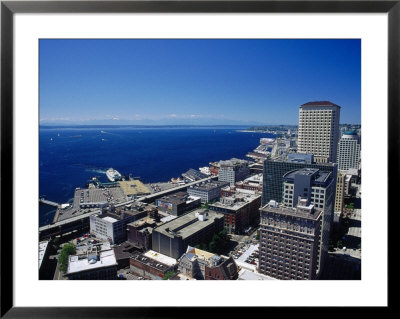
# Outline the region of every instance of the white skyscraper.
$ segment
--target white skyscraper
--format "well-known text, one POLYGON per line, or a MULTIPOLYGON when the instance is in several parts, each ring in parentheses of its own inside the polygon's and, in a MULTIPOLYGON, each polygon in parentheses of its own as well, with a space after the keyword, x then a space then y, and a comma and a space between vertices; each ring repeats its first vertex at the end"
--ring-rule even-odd
POLYGON ((339 170, 358 169, 359 164, 360 154, 361 147, 359 137, 355 131, 346 131, 342 136, 339 141, 338 145, 338 149, 337 160, 339 170))
POLYGON ((340 106, 328 101, 319 101, 317 102, 309 102, 300 106, 299 117, 298 144, 298 153, 304 153, 313 154, 315 162, 324 163, 331 162, 335 162, 337 158, 337 150, 339 135, 340 106))

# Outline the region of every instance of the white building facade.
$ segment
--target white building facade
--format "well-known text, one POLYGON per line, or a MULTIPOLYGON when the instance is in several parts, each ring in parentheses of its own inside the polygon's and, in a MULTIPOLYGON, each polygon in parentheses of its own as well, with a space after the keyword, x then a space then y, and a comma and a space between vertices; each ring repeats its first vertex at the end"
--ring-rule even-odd
POLYGON ((298 153, 307 154, 313 154, 315 162, 322 163, 335 162, 337 158, 337 148, 339 137, 340 106, 328 101, 323 101, 319 102, 309 102, 300 106, 299 117, 298 142, 298 153))
POLYGON ((343 134, 338 143, 338 147, 337 160, 339 170, 358 169, 359 167, 360 155, 361 147, 360 140, 358 136, 355 131, 348 131, 343 134))

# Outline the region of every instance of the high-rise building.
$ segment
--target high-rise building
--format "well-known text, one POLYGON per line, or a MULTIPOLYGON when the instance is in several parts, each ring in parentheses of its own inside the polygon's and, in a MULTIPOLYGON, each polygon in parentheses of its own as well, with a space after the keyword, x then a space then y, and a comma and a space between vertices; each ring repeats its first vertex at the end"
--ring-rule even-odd
POLYGON ((250 170, 248 166, 248 161, 234 158, 226 161, 219 161, 220 166, 218 174, 218 181, 225 182, 229 182, 230 186, 234 186, 236 182, 241 181, 248 177, 250 174, 250 170))
POLYGON ((319 254, 317 271, 319 272, 323 267, 327 257, 328 251, 329 238, 333 220, 335 188, 335 181, 332 177, 332 172, 326 172, 313 168, 303 168, 286 173, 283 178, 284 187, 283 202, 286 207, 296 207, 299 197, 305 198, 316 208, 324 212, 321 219, 321 234, 319 246, 319 254))
POLYGON ((345 182, 346 174, 342 172, 339 172, 337 178, 336 188, 335 205, 334 211, 342 213, 343 211, 345 187, 345 182))
POLYGON ((260 226, 259 265, 259 272, 265 275, 279 279, 300 279, 298 280, 316 279, 317 274, 318 256, 318 249, 320 238, 320 228, 322 215, 322 211, 315 209, 313 205, 306 199, 300 199, 296 208, 289 208, 272 201, 260 209, 260 226))
POLYGON ((360 154, 361 146, 359 137, 355 131, 346 131, 339 140, 338 145, 337 161, 339 170, 358 169, 359 167, 360 154))
POLYGON ((298 153, 302 153, 313 154, 315 162, 320 162, 324 163, 331 162, 335 162, 337 158, 337 149, 339 134, 340 106, 328 101, 320 101, 316 102, 309 102, 300 106, 299 117, 298 140, 298 153))
POLYGON ((305 168, 313 168, 318 169, 322 171, 328 172, 332 172, 332 178, 336 181, 337 169, 337 164, 331 163, 321 163, 317 164, 313 163, 312 164, 308 163, 297 162, 279 161, 265 160, 263 166, 263 183, 262 206, 266 205, 270 200, 274 200, 278 202, 283 202, 283 176, 287 173, 294 170, 305 168))

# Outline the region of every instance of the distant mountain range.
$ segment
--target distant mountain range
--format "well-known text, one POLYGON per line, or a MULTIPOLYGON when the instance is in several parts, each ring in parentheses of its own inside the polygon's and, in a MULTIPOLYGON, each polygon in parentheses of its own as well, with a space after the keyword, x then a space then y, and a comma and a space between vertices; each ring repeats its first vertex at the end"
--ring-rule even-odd
POLYGON ((173 125, 208 126, 213 125, 218 126, 222 125, 239 126, 250 126, 267 125, 266 123, 251 121, 228 120, 222 119, 217 119, 197 118, 191 119, 189 118, 185 119, 174 118, 170 119, 166 119, 154 120, 149 119, 139 120, 135 120, 113 119, 77 121, 71 120, 40 120, 40 126, 66 126, 89 125, 114 125, 118 126, 123 125, 135 125, 158 126, 173 125))

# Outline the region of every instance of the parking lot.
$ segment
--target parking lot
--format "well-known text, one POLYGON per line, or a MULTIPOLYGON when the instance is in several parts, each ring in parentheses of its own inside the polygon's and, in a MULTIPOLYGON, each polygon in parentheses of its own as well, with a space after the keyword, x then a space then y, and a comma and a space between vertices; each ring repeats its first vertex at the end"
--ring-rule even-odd
POLYGON ((246 245, 239 249, 238 252, 233 255, 233 258, 240 262, 242 262, 258 266, 259 256, 258 249, 259 245, 257 243, 256 245, 252 244, 250 245, 246 245))
POLYGON ((58 209, 58 216, 57 221, 61 221, 95 210, 100 209, 96 206, 103 203, 107 203, 118 204, 126 201, 126 197, 121 188, 119 187, 113 187, 111 188, 94 188, 84 189, 78 188, 75 190, 74 197, 72 204, 68 207, 64 209, 58 209))

